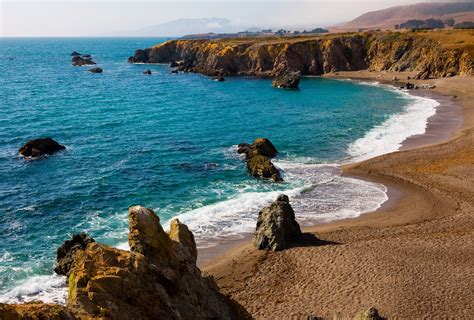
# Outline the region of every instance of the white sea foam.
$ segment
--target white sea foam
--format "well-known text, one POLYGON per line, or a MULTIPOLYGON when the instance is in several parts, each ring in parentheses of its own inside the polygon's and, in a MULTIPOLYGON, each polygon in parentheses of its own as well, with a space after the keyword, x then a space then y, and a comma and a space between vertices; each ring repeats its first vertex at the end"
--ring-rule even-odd
POLYGON ((351 162, 364 160, 384 154, 399 150, 403 143, 408 137, 425 133, 428 123, 428 119, 436 113, 436 107, 440 105, 437 101, 429 98, 413 96, 404 91, 396 90, 407 99, 407 104, 403 111, 392 116, 381 124, 368 131, 365 136, 357 140, 350 144, 347 150, 348 154, 352 156, 351 162))
POLYGON ((39 300, 48 303, 66 304, 67 293, 66 278, 67 277, 55 275, 43 275, 39 276, 34 276, 29 278, 6 293, 0 296, 0 303, 22 303, 35 300, 39 300))

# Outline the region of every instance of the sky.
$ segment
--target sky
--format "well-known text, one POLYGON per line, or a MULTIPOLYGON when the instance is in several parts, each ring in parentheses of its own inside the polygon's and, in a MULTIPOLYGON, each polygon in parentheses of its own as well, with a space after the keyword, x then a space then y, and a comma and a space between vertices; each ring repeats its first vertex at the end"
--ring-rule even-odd
POLYGON ((178 19, 189 18, 205 18, 216 17, 230 19, 234 25, 246 27, 273 28, 283 27, 295 29, 308 26, 323 27, 350 20, 366 12, 385 8, 396 5, 426 2, 426 0, 310 0, 299 1, 283 0, 240 1, 230 0, 189 0, 185 1, 175 0, 162 1, 158 0, 123 0, 119 1, 105 0, 98 1, 80 0, 54 0, 50 1, 36 0, 0 0, 0 15, 1 19, 0 36, 99 36, 121 31, 134 30, 178 19))

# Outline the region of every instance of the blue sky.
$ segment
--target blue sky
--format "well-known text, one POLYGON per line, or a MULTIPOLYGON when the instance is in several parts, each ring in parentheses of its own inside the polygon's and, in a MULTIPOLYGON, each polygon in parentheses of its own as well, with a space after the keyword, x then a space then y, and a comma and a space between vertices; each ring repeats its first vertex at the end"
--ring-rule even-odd
POLYGON ((292 1, 288 0, 233 1, 228 0, 212 1, 197 0, 177 1, 126 0, 118 1, 105 0, 99 1, 74 1, 8 0, 0 0, 1 27, 0 32, 1 36, 86 36, 101 35, 121 31, 134 30, 182 18, 196 18, 217 17, 230 19, 234 25, 246 27, 284 27, 327 26, 338 22, 347 21, 365 12, 384 8, 400 4, 410 4, 424 1, 388 0, 320 0, 292 1))

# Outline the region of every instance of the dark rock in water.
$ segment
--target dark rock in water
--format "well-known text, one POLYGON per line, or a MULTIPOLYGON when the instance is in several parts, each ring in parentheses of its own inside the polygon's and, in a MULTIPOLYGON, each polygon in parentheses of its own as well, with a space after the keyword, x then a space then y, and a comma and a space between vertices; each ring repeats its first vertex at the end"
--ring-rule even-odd
POLYGON ((148 55, 150 51, 150 49, 144 49, 146 50, 139 49, 135 51, 134 55, 135 56, 129 57, 128 62, 131 63, 147 63, 148 61, 148 55))
POLYGON ((85 250, 86 246, 90 243, 95 242, 93 238, 82 232, 78 234, 74 234, 70 240, 66 240, 57 250, 57 263, 55 269, 55 271, 57 274, 69 276, 71 267, 74 261, 75 254, 79 250, 85 250))
POLYGON ((95 67, 97 68, 94 68, 87 70, 88 72, 95 73, 102 73, 103 71, 103 69, 99 67, 95 67))
POLYGON ((302 233, 299 225, 296 221, 294 211, 289 203, 289 199, 287 196, 282 194, 268 207, 263 208, 259 213, 257 223, 256 231, 254 237, 254 245, 260 250, 269 250, 276 251, 288 248, 292 242, 296 242, 301 237, 302 233))
POLYGON ((280 88, 284 88, 293 89, 298 88, 301 77, 301 72, 297 71, 296 72, 288 71, 278 76, 274 79, 272 83, 273 87, 280 88))
POLYGON ((180 71, 176 70, 172 70, 171 72, 172 74, 176 74, 180 71))
POLYGON ((216 76, 211 79, 214 81, 221 82, 225 81, 225 78, 222 76, 216 76))
POLYGON ((144 71, 143 74, 148 75, 152 75, 152 71, 149 69, 148 69, 144 71))
POLYGON ((64 145, 61 145, 55 141, 51 138, 40 138, 38 139, 30 140, 23 146, 19 149, 19 153, 23 156, 28 157, 35 157, 52 154, 58 151, 65 149, 64 145))
POLYGON ((80 56, 81 54, 75 51, 74 50, 71 54, 71 56, 80 56))
POLYGON ((358 313, 355 317, 354 319, 359 320, 381 320, 384 318, 382 317, 381 317, 377 309, 373 307, 372 307, 367 310, 363 312, 358 313))
POLYGON ((275 182, 279 182, 283 181, 279 171, 269 159, 276 156, 278 152, 270 140, 263 138, 258 138, 251 144, 243 143, 239 144, 237 152, 240 154, 245 154, 248 170, 251 175, 255 177, 270 178, 275 182))
POLYGON ((279 182, 283 181, 279 171, 269 159, 268 157, 260 155, 253 155, 247 162, 247 167, 250 174, 255 177, 267 178, 271 179, 275 182, 279 182))
POLYGON ((87 55, 82 55, 82 58, 90 59, 93 57, 89 54, 85 54, 87 55))
POLYGON ((96 64, 93 60, 89 58, 85 58, 78 56, 73 56, 72 61, 72 65, 75 66, 83 66, 96 65, 96 64))
POLYGON ((170 67, 173 68, 179 67, 179 64, 175 61, 173 61, 170 63, 170 67))

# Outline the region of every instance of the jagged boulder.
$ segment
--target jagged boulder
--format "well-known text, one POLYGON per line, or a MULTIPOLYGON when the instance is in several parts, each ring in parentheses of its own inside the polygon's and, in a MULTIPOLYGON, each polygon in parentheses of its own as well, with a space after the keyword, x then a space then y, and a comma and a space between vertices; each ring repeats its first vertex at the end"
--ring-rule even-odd
POLYGON ((255 177, 269 178, 276 182, 283 181, 279 171, 269 159, 276 156, 278 152, 269 139, 263 138, 258 138, 251 144, 243 143, 239 144, 237 152, 240 154, 244 154, 247 162, 247 167, 250 174, 255 177))
POLYGON ((90 58, 86 58, 76 55, 72 57, 72 65, 75 66, 85 66, 96 65, 96 63, 90 58))
POLYGON ((51 138, 41 138, 28 141, 26 144, 19 149, 19 154, 26 157, 35 157, 52 154, 61 150, 65 149, 65 146, 61 145, 51 138))
POLYGON ((103 71, 103 69, 99 67, 95 67, 97 68, 94 68, 87 70, 88 72, 95 73, 102 73, 103 71))
POLYGON ((188 227, 177 219, 173 219, 170 223, 170 228, 169 235, 170 239, 179 243, 186 249, 189 257, 191 261, 195 263, 197 259, 197 249, 195 241, 193 234, 189 231, 188 227))
POLYGON ((273 80, 272 85, 274 87, 279 88, 294 89, 298 88, 300 80, 301 80, 301 72, 299 71, 287 71, 278 76, 273 80))
POLYGON ((163 230, 159 218, 152 210, 139 206, 129 208, 130 233, 129 238, 130 251, 116 249, 94 242, 88 244, 85 250, 77 252, 69 278, 68 307, 74 314, 81 318, 124 319, 250 319, 249 314, 240 306, 220 293, 213 278, 204 276, 195 264, 196 256, 196 248, 192 234, 185 225, 176 220, 172 222, 169 235, 163 230))
POLYGON ((288 248, 291 243, 297 241, 302 235, 299 224, 296 221, 294 212, 289 202, 289 198, 285 195, 281 194, 270 206, 264 208, 259 212, 256 230, 254 237, 254 245, 260 250, 269 250, 276 251, 288 248))
POLYGON ((87 235, 86 233, 82 232, 81 233, 72 235, 71 239, 65 241, 57 250, 57 263, 55 269, 55 271, 57 274, 69 276, 71 267, 74 261, 75 254, 79 250, 85 250, 86 246, 90 243, 95 242, 95 240, 87 235))

